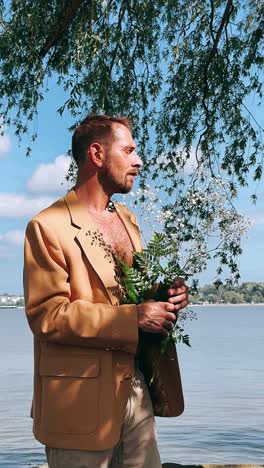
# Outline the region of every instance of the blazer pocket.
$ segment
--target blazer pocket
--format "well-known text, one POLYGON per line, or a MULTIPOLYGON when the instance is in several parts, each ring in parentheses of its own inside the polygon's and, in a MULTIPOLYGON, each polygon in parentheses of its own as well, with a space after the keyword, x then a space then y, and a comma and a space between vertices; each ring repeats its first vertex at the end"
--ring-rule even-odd
POLYGON ((51 433, 78 434, 89 434, 97 429, 99 418, 99 359, 96 357, 80 356, 58 355, 42 355, 40 362, 40 374, 42 378, 43 389, 42 398, 42 413, 41 418, 44 431, 51 433))

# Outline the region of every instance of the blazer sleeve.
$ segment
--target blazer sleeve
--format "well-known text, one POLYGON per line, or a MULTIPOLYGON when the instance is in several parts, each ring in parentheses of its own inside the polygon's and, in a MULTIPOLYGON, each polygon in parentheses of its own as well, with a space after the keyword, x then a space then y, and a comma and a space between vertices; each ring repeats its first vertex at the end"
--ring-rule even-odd
POLYGON ((24 287, 26 315, 33 334, 41 341, 48 341, 63 344, 124 351, 135 354, 138 340, 138 331, 136 305, 125 305, 115 306, 103 303, 92 303, 85 300, 78 300, 70 301, 71 293, 68 280, 69 272, 60 244, 54 232, 51 228, 34 218, 29 223, 26 230, 24 257, 24 287))

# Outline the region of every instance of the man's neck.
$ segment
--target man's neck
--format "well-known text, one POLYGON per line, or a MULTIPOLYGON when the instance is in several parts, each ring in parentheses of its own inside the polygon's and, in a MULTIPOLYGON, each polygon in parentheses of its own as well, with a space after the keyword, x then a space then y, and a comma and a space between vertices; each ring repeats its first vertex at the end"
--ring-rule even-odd
POLYGON ((77 183, 74 189, 77 196, 80 201, 86 206, 88 211, 96 215, 104 215, 107 211, 111 211, 111 204, 110 197, 103 191, 101 187, 91 181, 90 183, 80 184, 77 183))

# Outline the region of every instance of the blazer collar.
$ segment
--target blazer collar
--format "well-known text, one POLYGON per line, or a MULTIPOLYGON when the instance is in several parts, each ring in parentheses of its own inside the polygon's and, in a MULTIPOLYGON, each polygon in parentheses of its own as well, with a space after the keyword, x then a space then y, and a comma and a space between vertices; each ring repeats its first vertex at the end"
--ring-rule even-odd
POLYGON ((65 195, 64 199, 70 214, 71 219, 71 223, 77 227, 81 228, 86 225, 90 221, 90 217, 88 212, 84 205, 78 198, 74 190, 72 189, 65 195))
MULTIPOLYGON (((85 206, 78 198, 74 190, 73 189, 67 193, 65 197, 65 202, 68 208, 71 219, 72 224, 81 229, 85 227, 90 226, 95 229, 97 229, 96 225, 93 220, 91 216, 85 206)), ((139 227, 135 216, 122 204, 118 203, 114 203, 116 211, 124 226, 127 231, 130 238, 135 251, 139 251, 142 250, 142 246, 139 227)))
MULTIPOLYGON (((113 305, 117 305, 117 298, 116 294, 117 286, 115 271, 115 266, 111 258, 107 253, 104 247, 98 238, 98 229, 91 216, 83 203, 78 198, 74 190, 71 190, 65 197, 65 202, 68 208, 72 225, 80 229, 76 235, 76 239, 93 268, 100 278, 106 290, 110 300, 113 305)), ((135 251, 140 251, 142 248, 139 229, 134 215, 123 205, 115 203, 116 211, 124 226, 128 233, 135 251)))

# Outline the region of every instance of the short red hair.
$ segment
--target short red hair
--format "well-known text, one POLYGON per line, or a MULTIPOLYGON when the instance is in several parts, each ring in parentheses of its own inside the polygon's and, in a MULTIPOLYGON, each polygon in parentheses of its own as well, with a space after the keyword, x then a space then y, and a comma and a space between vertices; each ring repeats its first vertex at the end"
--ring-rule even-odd
POLYGON ((110 144, 114 138, 113 125, 118 124, 123 125, 131 131, 131 123, 129 119, 124 117, 118 117, 106 115, 101 115, 91 114, 86 117, 75 130, 72 139, 72 155, 78 167, 79 167, 84 160, 87 148, 93 143, 100 143, 106 145, 110 144))

